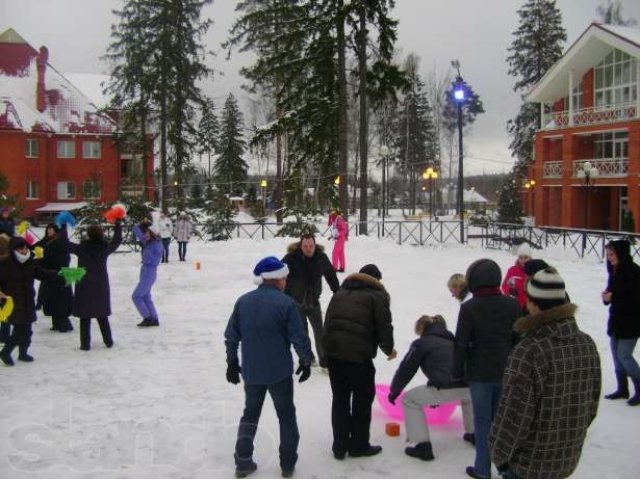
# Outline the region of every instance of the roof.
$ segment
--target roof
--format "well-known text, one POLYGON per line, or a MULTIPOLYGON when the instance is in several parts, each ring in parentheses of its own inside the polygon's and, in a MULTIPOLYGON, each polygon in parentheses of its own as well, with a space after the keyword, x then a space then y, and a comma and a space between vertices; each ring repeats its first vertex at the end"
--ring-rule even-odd
POLYGON ((599 63, 613 48, 618 49, 636 58, 640 58, 640 30, 636 28, 598 24, 593 22, 573 44, 569 47, 560 60, 555 63, 525 97, 527 102, 548 102, 555 101, 566 96, 568 91, 569 79, 570 72, 573 71, 574 86, 577 85, 584 74, 599 63))
POLYGON ((108 134, 117 131, 117 125, 107 116, 98 112, 96 105, 68 79, 54 68, 48 61, 48 51, 45 46, 37 50, 30 45, 14 30, 8 29, 0 35, 0 129, 29 131, 43 131, 55 133, 83 133, 108 134))
POLYGON ((34 210, 37 212, 45 213, 48 212, 55 212, 68 211, 78 209, 87 206, 87 202, 55 202, 51 203, 48 203, 41 207, 34 210))

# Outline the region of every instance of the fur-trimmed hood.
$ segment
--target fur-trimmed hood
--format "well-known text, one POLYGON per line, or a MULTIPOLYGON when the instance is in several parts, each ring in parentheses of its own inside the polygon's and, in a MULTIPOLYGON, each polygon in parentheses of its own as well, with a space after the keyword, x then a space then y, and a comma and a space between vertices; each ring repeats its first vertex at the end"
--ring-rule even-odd
MULTIPOLYGON (((299 250, 301 255, 302 253, 300 249, 300 241, 298 241, 290 244, 287 248, 287 253, 293 253, 299 250)), ((325 248, 323 245, 316 243, 316 251, 323 253, 325 252, 325 248)), ((314 254, 315 256, 315 251, 314 254)))
POLYGON ((542 311, 536 314, 532 314, 521 318, 515 322, 513 329, 518 333, 526 334, 542 326, 563 320, 570 319, 575 319, 575 313, 578 307, 575 304, 568 303, 542 311))
POLYGON ((386 294, 386 290, 383 284, 378 280, 372 276, 367 274, 361 273, 354 273, 347 276, 343 282, 342 287, 347 289, 368 288, 373 288, 382 291, 386 294))

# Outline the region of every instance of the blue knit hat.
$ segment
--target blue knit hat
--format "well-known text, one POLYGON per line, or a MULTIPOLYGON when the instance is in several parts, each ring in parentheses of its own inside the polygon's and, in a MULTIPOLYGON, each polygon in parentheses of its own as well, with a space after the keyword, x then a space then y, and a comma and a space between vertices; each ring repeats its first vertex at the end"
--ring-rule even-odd
POLYGON ((289 270, 287 265, 274 256, 270 256, 264 258, 258 262, 253 271, 254 277, 254 283, 259 285, 266 279, 279 279, 288 277, 289 270))

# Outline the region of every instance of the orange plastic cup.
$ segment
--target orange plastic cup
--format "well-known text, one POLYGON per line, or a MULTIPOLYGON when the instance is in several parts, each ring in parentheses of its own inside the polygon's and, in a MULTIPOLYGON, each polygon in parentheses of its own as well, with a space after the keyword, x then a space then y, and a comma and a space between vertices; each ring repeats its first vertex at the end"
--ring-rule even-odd
POLYGON ((201 268, 201 266, 200 262, 195 262, 195 268, 198 272, 201 268))
POLYGON ((390 422, 385 424, 385 431, 388 436, 392 437, 396 437, 400 435, 400 426, 398 423, 394 422, 390 422))

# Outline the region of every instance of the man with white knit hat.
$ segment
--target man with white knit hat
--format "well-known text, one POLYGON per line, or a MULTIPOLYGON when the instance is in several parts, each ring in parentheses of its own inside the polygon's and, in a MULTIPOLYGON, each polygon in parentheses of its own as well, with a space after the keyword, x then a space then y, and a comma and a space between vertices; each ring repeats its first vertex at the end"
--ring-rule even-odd
POLYGON ((280 464, 283 478, 292 477, 298 457, 297 452, 299 437, 294 403, 293 362, 291 351, 292 343, 299 358, 299 366, 295 373, 300 375, 299 382, 303 382, 310 377, 312 356, 309 338, 305 333, 298 309, 293 299, 283 293, 289 271, 288 266, 276 257, 270 256, 262 259, 253 269, 254 281, 259 285, 257 289, 243 295, 237 300, 225 331, 225 341, 228 366, 226 376, 228 382, 237 385, 240 381, 240 372, 245 384, 245 408, 240 422, 235 450, 236 478, 243 478, 257 470, 257 465, 253 460, 254 440, 265 396, 268 391, 273 401, 280 424, 280 464), (239 346, 241 350, 242 365, 238 356, 239 346))
POLYGON ((506 478, 566 478, 577 468, 587 430, 596 415, 601 387, 600 359, 595 344, 590 336, 580 330, 575 319, 576 305, 568 303, 564 280, 552 266, 538 271, 527 280, 525 287, 529 315, 521 318, 514 324, 514 330, 525 337, 511 350, 503 379, 503 389, 497 414, 493 422, 489 440, 492 460, 506 478))

